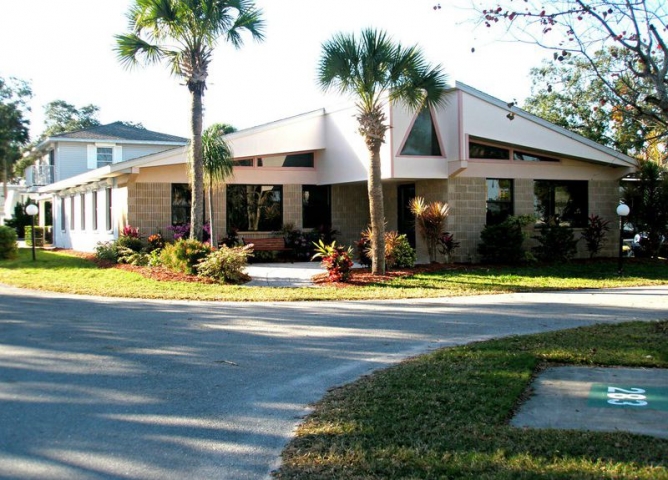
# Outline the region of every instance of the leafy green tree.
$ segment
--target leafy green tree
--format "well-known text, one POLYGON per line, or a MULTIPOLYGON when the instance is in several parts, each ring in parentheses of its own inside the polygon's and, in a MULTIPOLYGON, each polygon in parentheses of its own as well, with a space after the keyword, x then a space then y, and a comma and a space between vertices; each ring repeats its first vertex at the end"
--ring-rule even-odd
POLYGON ((0 179, 3 184, 4 197, 7 198, 7 182, 10 176, 12 166, 20 157, 20 148, 29 141, 29 120, 25 117, 30 110, 26 102, 33 96, 30 86, 27 82, 14 78, 5 79, 0 76, 0 179))
POLYGON ((121 62, 128 67, 141 63, 154 64, 163 61, 167 62, 173 74, 183 79, 191 95, 191 138, 190 145, 191 167, 190 172, 192 195, 190 238, 203 239, 203 195, 204 175, 202 137, 203 106, 202 101, 213 51, 221 37, 239 49, 243 44, 242 33, 249 33, 255 40, 262 40, 264 24, 262 13, 251 0, 134 0, 129 12, 130 33, 116 36, 116 51, 121 62))
POLYGON ((591 65, 592 70, 611 95, 617 98, 615 104, 624 106, 632 114, 643 122, 654 125, 657 132, 665 135, 668 130, 668 38, 668 10, 662 0, 525 0, 521 2, 510 0, 497 0, 475 9, 479 23, 491 28, 497 26, 521 41, 529 42, 554 51, 555 61, 563 61, 571 55, 576 55, 591 65), (597 52, 612 46, 620 52, 620 62, 616 62, 612 68, 601 68, 597 52))
MULTIPOLYGON (((615 95, 599 77, 597 72, 623 69, 628 58, 624 58, 628 53, 614 46, 594 53, 595 66, 581 57, 571 55, 558 64, 545 60, 540 67, 531 69, 532 93, 525 101, 524 109, 540 117, 601 144, 605 145, 632 156, 642 155, 649 140, 657 136, 653 125, 632 114, 625 104, 615 95)), ((649 92, 649 88, 640 80, 625 74, 625 78, 619 77, 618 82, 632 83, 635 90, 649 92)))
POLYGON ((223 137, 224 134, 236 131, 231 125, 216 123, 205 129, 202 135, 203 161, 205 182, 207 183, 211 245, 216 246, 217 240, 214 217, 213 202, 213 187, 222 183, 233 174, 233 154, 230 146, 223 137))
POLYGON ((384 242, 384 213, 380 166, 380 150, 388 128, 385 106, 388 102, 401 101, 412 111, 443 104, 447 79, 440 66, 433 67, 426 62, 420 49, 416 46, 406 48, 392 40, 387 33, 372 29, 365 29, 359 35, 339 33, 323 44, 318 74, 318 82, 324 90, 334 89, 355 99, 359 132, 364 138, 369 154, 368 192, 372 235, 372 273, 385 273, 384 242))
POLYGON ((78 108, 71 104, 63 100, 55 100, 45 105, 45 129, 40 136, 40 140, 66 132, 81 130, 101 125, 97 117, 99 111, 99 107, 95 105, 91 104, 78 108))

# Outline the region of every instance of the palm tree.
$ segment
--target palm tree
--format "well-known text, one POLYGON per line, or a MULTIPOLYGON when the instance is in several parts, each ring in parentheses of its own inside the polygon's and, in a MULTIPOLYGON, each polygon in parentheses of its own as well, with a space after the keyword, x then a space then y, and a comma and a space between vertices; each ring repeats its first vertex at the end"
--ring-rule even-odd
POLYGON ((222 183, 233 174, 233 165, 232 161, 233 157, 232 149, 223 137, 224 134, 236 131, 234 127, 224 124, 213 124, 205 130, 202 135, 204 177, 207 183, 211 245, 213 246, 217 245, 217 239, 213 211, 213 189, 214 185, 222 183))
POLYGON ((417 46, 406 48, 395 42, 384 32, 365 28, 358 39, 354 34, 337 34, 322 45, 323 52, 319 63, 318 82, 324 90, 336 89, 341 93, 355 98, 360 133, 364 138, 369 154, 368 192, 372 235, 372 273, 381 273, 385 272, 384 245, 384 213, 380 166, 380 150, 388 128, 385 107, 388 102, 398 101, 404 103, 412 112, 427 107, 434 107, 444 102, 447 79, 440 66, 433 67, 426 62, 422 53, 417 46))
POLYGON ((191 95, 191 115, 190 172, 192 196, 190 238, 202 239, 204 168, 202 154, 202 122, 203 116, 202 97, 206 88, 206 82, 214 48, 221 37, 237 48, 243 45, 242 33, 247 32, 256 40, 262 40, 264 24, 261 10, 257 9, 252 0, 135 0, 128 14, 131 33, 116 36, 116 51, 122 64, 130 68, 140 63, 153 64, 164 60, 168 63, 173 74, 183 79, 191 95))

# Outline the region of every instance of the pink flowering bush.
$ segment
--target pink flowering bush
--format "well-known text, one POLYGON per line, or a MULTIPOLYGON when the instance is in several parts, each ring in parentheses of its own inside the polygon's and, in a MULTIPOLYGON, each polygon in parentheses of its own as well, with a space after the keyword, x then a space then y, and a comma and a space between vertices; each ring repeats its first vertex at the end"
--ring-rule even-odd
POLYGON ((351 258, 353 254, 353 250, 349 247, 337 246, 335 241, 328 245, 324 244, 322 240, 318 240, 318 244, 314 242, 316 252, 312 258, 322 258, 321 265, 327 270, 329 280, 333 282, 346 282, 350 275, 350 270, 353 265, 351 258))

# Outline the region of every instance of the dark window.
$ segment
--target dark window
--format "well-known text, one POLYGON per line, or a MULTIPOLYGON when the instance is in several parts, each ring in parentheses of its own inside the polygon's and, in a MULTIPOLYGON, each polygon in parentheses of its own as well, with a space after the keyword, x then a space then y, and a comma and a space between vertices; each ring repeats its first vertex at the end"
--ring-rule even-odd
POLYGON ((487 208, 486 221, 487 225, 495 225, 504 221, 508 216, 513 215, 513 181, 509 179, 487 179, 487 208))
POLYGON ((80 194, 80 195, 81 221, 81 230, 85 230, 86 228, 86 208, 85 195, 84 193, 80 194))
POLYGON ((191 188, 189 184, 172 184, 171 216, 172 225, 190 224, 191 216, 191 202, 192 198, 191 193, 191 188))
POLYGON ((401 151, 401 155, 414 156, 442 156, 442 154, 431 113, 428 108, 424 108, 417 116, 411 130, 401 151))
POLYGON ((493 159, 510 160, 510 150, 505 148, 483 144, 475 142, 469 142, 469 158, 474 159, 493 159))
POLYGON ((233 166, 238 167, 252 167, 253 165, 253 159, 238 159, 240 160, 235 159, 234 161, 233 159, 233 166))
POLYGON ((92 194, 92 206, 93 220, 92 227, 94 231, 98 231, 98 216, 99 212, 98 203, 98 193, 99 192, 95 191, 92 194))
POLYGON ((526 161, 531 162, 558 162, 558 159, 541 155, 535 154, 519 151, 514 151, 513 156, 514 160, 526 161))
POLYGON ((61 196, 60 201, 60 214, 61 218, 60 221, 61 227, 61 231, 65 232, 66 230, 66 213, 65 198, 61 196))
POLYGON ((282 226, 282 185, 228 185, 226 198, 227 204, 227 228, 228 232, 234 229, 241 231, 273 231, 280 230, 282 226))
POLYGON ((573 227, 583 227, 587 225, 588 207, 588 183, 584 181, 566 181, 560 180, 556 181, 536 180, 534 184, 534 200, 535 210, 541 222, 545 223, 554 218, 563 224, 573 227))
POLYGON ((70 196, 69 198, 70 204, 70 230, 75 230, 75 207, 74 196, 70 196))
POLYGON ((112 208, 113 210, 112 201, 112 188, 105 188, 106 206, 106 214, 105 223, 107 232, 112 230, 112 208))
POLYGON ((307 153, 303 153, 284 155, 273 156, 258 158, 257 167, 263 167, 288 168, 314 168, 314 155, 312 151, 307 153))
POLYGON ((331 226, 331 186, 302 185, 302 220, 303 228, 318 228, 322 226, 331 226))

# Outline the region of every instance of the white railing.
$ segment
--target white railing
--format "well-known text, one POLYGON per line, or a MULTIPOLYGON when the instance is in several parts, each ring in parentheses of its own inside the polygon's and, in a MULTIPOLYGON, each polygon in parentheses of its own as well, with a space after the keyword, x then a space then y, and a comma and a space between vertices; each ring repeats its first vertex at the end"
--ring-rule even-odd
POLYGON ((54 168, 50 165, 34 165, 25 170, 26 186, 30 187, 33 186, 42 186, 50 184, 54 182, 54 168))

